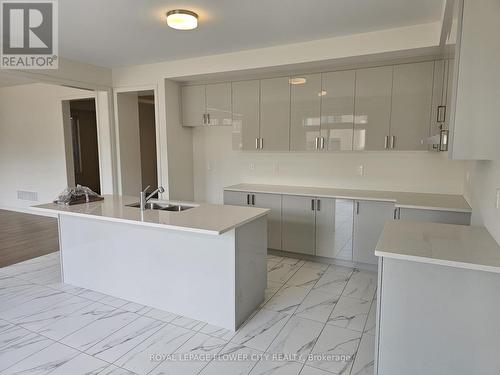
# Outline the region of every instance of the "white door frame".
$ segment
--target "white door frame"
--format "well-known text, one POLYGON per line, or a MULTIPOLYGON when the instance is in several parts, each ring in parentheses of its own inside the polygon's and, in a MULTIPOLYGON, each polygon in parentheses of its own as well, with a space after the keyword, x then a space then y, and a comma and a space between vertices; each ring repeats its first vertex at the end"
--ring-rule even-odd
MULTIPOLYGON (((161 136, 159 119, 158 84, 148 84, 150 85, 145 85, 118 87, 113 89, 113 101, 115 110, 114 113, 114 121, 116 125, 115 130, 116 158, 117 162, 117 166, 116 170, 117 174, 117 190, 119 195, 122 195, 122 181, 121 160, 119 136, 119 128, 120 130, 119 121, 117 99, 118 94, 122 93, 144 91, 153 91, 154 96, 155 116, 156 153, 157 161, 157 178, 159 186, 163 186, 162 166, 161 151, 162 143, 160 139, 161 136)), ((163 195, 161 195, 162 199, 163 195)))

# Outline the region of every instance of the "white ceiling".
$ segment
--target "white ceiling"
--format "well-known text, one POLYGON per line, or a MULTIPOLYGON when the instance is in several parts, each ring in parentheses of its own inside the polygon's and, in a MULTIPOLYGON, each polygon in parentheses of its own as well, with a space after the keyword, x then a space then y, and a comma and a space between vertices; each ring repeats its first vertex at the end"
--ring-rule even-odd
POLYGON ((444 0, 214 0, 210 1, 204 0, 64 0, 59 2, 59 20, 60 56, 67 58, 109 67, 155 62, 165 60, 185 58, 298 42, 440 21, 444 0), (199 29, 192 31, 175 31, 166 26, 164 16, 167 10, 182 8, 196 11, 199 15, 199 29))

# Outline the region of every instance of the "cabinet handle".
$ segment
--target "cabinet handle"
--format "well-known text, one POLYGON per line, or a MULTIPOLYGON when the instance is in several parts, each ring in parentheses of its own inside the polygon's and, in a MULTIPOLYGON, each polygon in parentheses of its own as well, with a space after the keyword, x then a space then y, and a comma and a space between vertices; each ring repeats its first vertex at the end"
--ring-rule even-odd
POLYGON ((251 204, 250 203, 250 194, 247 194, 247 205, 251 204))
POLYGON ((210 114, 207 114, 207 124, 210 125, 210 114))
POLYGON ((263 149, 263 138, 259 138, 259 148, 262 149, 263 149))
POLYGON ((360 210, 360 204, 358 200, 356 203, 356 214, 359 214, 360 210))
POLYGON ((391 136, 390 141, 390 149, 394 149, 395 145, 396 136, 392 135, 394 136, 391 136))
POLYGON ((401 220, 401 209, 399 206, 398 211, 398 220, 401 220))
POLYGON ((205 126, 206 122, 206 114, 203 114, 203 123, 205 126))
POLYGON ((259 149, 259 140, 258 136, 255 140, 255 148, 258 149, 259 149))
POLYGON ((325 142, 324 137, 320 137, 320 147, 323 151, 325 144, 325 142))
POLYGON ((397 208, 395 208, 394 211, 394 220, 397 220, 397 208))
POLYGON ((319 141, 318 143, 319 139, 317 136, 315 139, 315 148, 316 150, 320 147, 318 147, 319 141))
POLYGON ((384 149, 388 149, 388 144, 389 136, 385 136, 384 141, 384 149))
POLYGON ((314 211, 315 211, 315 201, 313 198, 311 201, 311 210, 314 211))
POLYGON ((252 194, 252 205, 255 205, 255 196, 256 195, 252 194))
POLYGON ((316 203, 317 212, 318 211, 322 210, 321 209, 321 201, 318 199, 316 203))
POLYGON ((446 121, 446 106, 444 105, 440 105, 442 106, 438 106, 437 111, 437 121, 438 123, 442 123, 446 121))

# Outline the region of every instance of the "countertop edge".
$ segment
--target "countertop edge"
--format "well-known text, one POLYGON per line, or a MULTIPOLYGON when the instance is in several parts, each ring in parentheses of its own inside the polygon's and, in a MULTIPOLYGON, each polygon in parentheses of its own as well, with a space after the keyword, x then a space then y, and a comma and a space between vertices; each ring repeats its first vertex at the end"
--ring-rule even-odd
POLYGON ((401 254, 390 252, 386 252, 382 250, 375 250, 375 255, 379 257, 401 260, 410 261, 421 263, 452 267, 472 270, 489 272, 496 273, 500 273, 500 267, 497 267, 479 264, 470 263, 455 261, 440 259, 401 254))
MULTIPOLYGON (((281 195, 300 196, 345 199, 365 201, 386 202, 394 203, 396 208, 406 208, 413 209, 430 210, 451 212, 472 213, 472 208, 455 208, 435 206, 422 206, 398 203, 397 198, 386 198, 368 197, 364 196, 362 197, 354 195, 324 194, 313 194, 305 192, 289 192, 271 191, 264 189, 254 189, 250 190, 231 186, 222 188, 224 191, 245 192, 250 192, 265 194, 274 194, 281 195)), ((397 193, 412 194, 412 192, 402 192, 397 193)), ((417 194, 433 194, 431 193, 414 193, 417 194)), ((290 186, 293 188, 300 188, 302 187, 290 186)), ((385 191, 376 191, 381 193, 385 193, 385 191)), ((345 191, 350 189, 341 189, 345 191)), ((315 187, 307 187, 313 189, 315 187)), ((461 196, 458 193, 457 196, 461 196)))
POLYGON ((91 218, 97 220, 112 222, 129 224, 164 229, 208 235, 221 235, 257 219, 267 215, 269 212, 268 208, 266 211, 256 215, 246 220, 241 221, 238 224, 232 225, 222 230, 212 230, 165 224, 155 223, 145 221, 133 220, 104 216, 96 215, 85 213, 62 211, 55 209, 32 206, 32 209, 42 212, 48 212, 55 213, 58 215, 66 215, 85 218, 91 218))

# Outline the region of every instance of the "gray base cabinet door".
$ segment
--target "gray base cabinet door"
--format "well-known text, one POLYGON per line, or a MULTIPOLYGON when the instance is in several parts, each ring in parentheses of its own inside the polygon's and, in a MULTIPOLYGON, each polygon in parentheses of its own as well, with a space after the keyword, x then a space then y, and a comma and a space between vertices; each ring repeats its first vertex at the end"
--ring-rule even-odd
POLYGON ((315 199, 310 197, 294 196, 283 195, 282 198, 282 248, 287 251, 313 255, 315 254, 315 199))
POLYGON ((386 220, 394 220, 394 214, 395 204, 387 202, 363 201, 355 201, 354 227, 353 250, 353 261, 370 264, 378 264, 378 258, 374 254, 376 245, 384 227, 386 220))
POLYGON ((282 231, 281 224, 282 226, 281 209, 282 211, 281 195, 273 194, 264 194, 254 193, 252 201, 254 207, 265 208, 272 210, 268 215, 268 248, 279 250, 282 250, 282 231))
POLYGON ((399 208, 399 213, 398 218, 402 220, 418 221, 423 222, 430 222, 450 224, 463 225, 470 225, 471 215, 470 213, 462 212, 439 211, 435 210, 423 210, 419 209, 399 208))
POLYGON ((315 255, 334 258, 335 254, 335 248, 334 243, 335 237, 336 211, 335 213, 336 203, 336 199, 318 198, 316 201, 316 253, 315 255))
POLYGON ((249 206, 262 208, 266 208, 271 210, 267 217, 268 227, 268 248, 279 250, 281 250, 282 230, 281 205, 281 195, 273 194, 263 194, 246 192, 224 191, 224 204, 242 206, 249 206))

